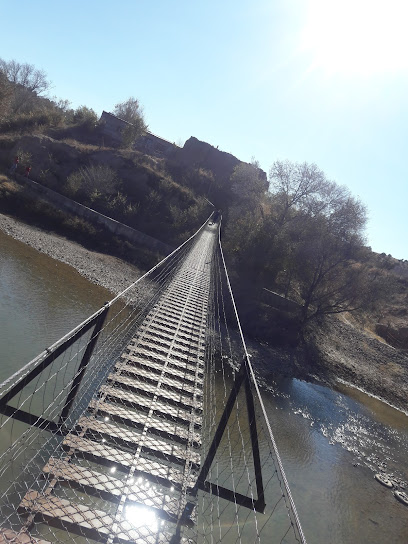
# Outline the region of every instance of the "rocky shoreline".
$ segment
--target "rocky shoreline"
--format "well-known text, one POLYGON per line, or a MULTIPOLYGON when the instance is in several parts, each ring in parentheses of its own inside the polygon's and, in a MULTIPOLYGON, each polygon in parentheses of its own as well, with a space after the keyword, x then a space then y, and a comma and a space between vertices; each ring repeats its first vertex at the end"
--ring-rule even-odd
MULTIPOLYGON (((383 400, 404 412, 408 412, 408 355, 403 353, 380 341, 372 335, 336 318, 326 320, 325 324, 311 330, 309 346, 313 345, 313 351, 306 346, 290 349, 278 349, 264 344, 248 341, 248 347, 253 356, 254 365, 261 380, 267 384, 276 375, 284 375, 335 386, 337 382, 345 382, 383 400)), ((53 258, 72 266, 82 275, 90 281, 106 288, 117 295, 143 274, 142 270, 115 257, 88 250, 79 244, 66 239, 53 233, 49 233, 0 213, 0 229, 15 239, 25 243, 53 258)))
POLYGON ((318 374, 325 373, 330 380, 345 382, 385 401, 392 406, 408 413, 408 354, 392 347, 368 332, 356 328, 349 323, 333 318, 314 331, 314 342, 318 347, 319 353, 318 374))
POLYGON ((0 230, 14 238, 55 259, 73 267, 83 276, 90 281, 107 289, 116 295, 121 292, 145 272, 113 256, 91 251, 76 243, 54 233, 50 233, 33 226, 24 223, 6 215, 0 214, 0 230))
POLYGON ((315 325, 309 332, 307 342, 295 348, 283 349, 248 341, 248 348, 251 354, 260 380, 267 386, 277 377, 283 375, 341 389, 341 383, 351 386, 383 401, 408 415, 408 354, 400 351, 380 340, 374 335, 341 321, 337 317, 327 318, 324 324, 315 325))

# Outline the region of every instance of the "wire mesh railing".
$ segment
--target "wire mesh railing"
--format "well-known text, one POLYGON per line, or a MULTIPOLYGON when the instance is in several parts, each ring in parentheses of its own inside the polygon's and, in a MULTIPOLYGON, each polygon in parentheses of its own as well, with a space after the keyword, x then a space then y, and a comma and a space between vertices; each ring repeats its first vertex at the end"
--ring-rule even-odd
POLYGON ((212 304, 209 314, 209 332, 207 350, 208 367, 204 408, 202 463, 212 446, 216 432, 223 426, 223 434, 209 470, 207 479, 211 484, 212 493, 201 492, 199 504, 199 529, 201 542, 271 542, 275 543, 306 542, 273 435, 268 416, 265 410, 240 325, 220 242, 219 249, 214 258, 212 304), (241 339, 239 350, 233 338, 237 329, 241 339), (222 415, 229 417, 227 424, 222 424, 222 415))
POLYGON ((218 225, 208 220, 194 236, 122 293, 0 385, 0 541, 13 542, 121 542, 154 543, 305 542, 304 537, 244 341, 239 354, 231 341, 231 327, 240 327, 220 243, 217 239, 218 225))

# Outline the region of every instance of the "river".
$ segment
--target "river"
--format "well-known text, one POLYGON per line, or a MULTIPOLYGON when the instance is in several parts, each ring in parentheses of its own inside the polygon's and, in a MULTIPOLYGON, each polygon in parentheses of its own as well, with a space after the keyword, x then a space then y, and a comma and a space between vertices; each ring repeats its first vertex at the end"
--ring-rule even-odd
MULTIPOLYGON (((408 481, 408 417, 378 400, 347 386, 339 386, 338 391, 294 379, 281 379, 263 391, 263 397, 306 537, 309 543, 327 544, 366 543, 375 544, 385 543, 402 544, 408 542, 408 508, 396 501, 391 492, 374 480, 380 462, 385 470, 404 482, 408 481)), ((113 296, 106 290, 90 283, 70 267, 54 260, 9 237, 0 231, 0 380, 2 381, 92 313, 113 296)))

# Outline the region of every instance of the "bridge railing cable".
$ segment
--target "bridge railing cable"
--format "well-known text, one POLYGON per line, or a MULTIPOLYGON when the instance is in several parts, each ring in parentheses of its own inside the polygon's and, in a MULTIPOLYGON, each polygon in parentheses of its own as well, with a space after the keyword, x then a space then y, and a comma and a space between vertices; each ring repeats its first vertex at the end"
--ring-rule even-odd
POLYGON ((251 379, 251 383, 257 398, 263 417, 264 422, 271 442, 283 485, 284 489, 284 497, 288 504, 290 514, 293 518, 294 524, 300 538, 301 544, 306 544, 306 540, 302 529, 300 521, 283 465, 277 446, 269 419, 268 415, 265 408, 257 381, 247 348, 236 305, 227 269, 221 242, 221 229, 219 229, 219 247, 227 284, 238 328, 244 351, 246 364, 251 379))
POLYGON ((206 485, 201 484, 198 527, 199 542, 260 542, 275 543, 306 542, 297 511, 272 430, 270 406, 265 407, 243 333, 225 261, 219 232, 219 250, 214 257, 213 267, 212 302, 208 325, 207 360, 208 366, 204 414, 202 463, 208 459, 210 467, 204 467, 207 478, 206 485))

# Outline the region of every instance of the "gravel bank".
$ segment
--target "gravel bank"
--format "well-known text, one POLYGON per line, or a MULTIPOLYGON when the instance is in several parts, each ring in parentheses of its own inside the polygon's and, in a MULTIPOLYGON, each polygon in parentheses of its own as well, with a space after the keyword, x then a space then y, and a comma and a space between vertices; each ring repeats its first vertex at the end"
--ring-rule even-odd
POLYGON ((342 380, 388 402, 390 404, 408 413, 408 354, 398 350, 371 335, 335 318, 327 320, 326 324, 314 331, 314 340, 319 350, 319 361, 317 367, 317 374, 324 376, 331 380, 342 380))
POLYGON ((13 218, 0 214, 0 229, 7 234, 20 241, 53 258, 72 266, 83 276, 93 283, 104 287, 117 295, 144 273, 138 268, 115 257, 88 250, 79 244, 66 239, 53 233, 49 233, 32 226, 23 223, 13 218))

